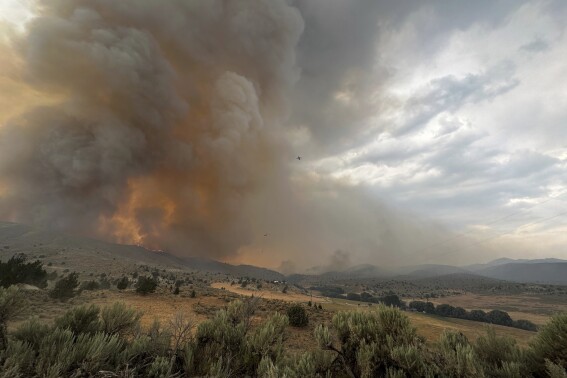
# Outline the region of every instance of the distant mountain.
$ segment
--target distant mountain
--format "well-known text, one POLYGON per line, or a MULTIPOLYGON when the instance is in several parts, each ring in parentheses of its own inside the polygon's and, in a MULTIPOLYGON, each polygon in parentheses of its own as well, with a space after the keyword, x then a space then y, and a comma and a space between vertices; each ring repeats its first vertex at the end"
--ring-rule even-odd
POLYGON ((432 285, 441 287, 447 289, 458 287, 462 289, 479 289, 479 287, 484 287, 485 289, 489 289, 500 284, 504 281, 487 277, 472 273, 456 273, 445 275, 432 277, 416 278, 410 280, 412 282, 421 286, 430 286, 432 285))
POLYGON ((383 277, 392 275, 391 272, 377 266, 370 264, 361 264, 345 269, 342 273, 347 275, 351 275, 364 278, 383 277))
POLYGON ((474 272, 480 271, 488 268, 510 264, 528 264, 551 263, 567 263, 567 260, 564 260, 555 258, 533 259, 518 259, 504 258, 500 258, 484 264, 474 264, 462 267, 468 270, 474 272))
POLYGON ((475 273, 487 277, 515 282, 556 284, 561 285, 567 285, 567 262, 562 260, 558 262, 539 262, 531 260, 524 262, 513 262, 494 266, 490 266, 476 271, 475 273))
POLYGON ((39 257, 47 263, 51 263, 53 268, 95 272, 129 272, 134 265, 148 265, 162 268, 196 270, 215 273, 221 273, 267 280, 282 280, 285 276, 278 272, 268 269, 247 265, 233 265, 209 259, 190 257, 179 257, 163 252, 149 250, 139 246, 115 244, 89 238, 76 236, 47 230, 36 227, 14 223, 0 222, 0 259, 6 259, 16 253, 24 253, 35 258, 39 257))
POLYGON ((351 267, 345 269, 341 271, 336 271, 326 272, 319 275, 320 278, 325 279, 343 279, 362 278, 360 279, 368 278, 389 277, 393 275, 389 272, 379 267, 371 264, 362 264, 351 267))
MULTIPOLYGON (((39 258, 54 269, 63 271, 67 270, 88 273, 112 273, 124 274, 131 272, 136 265, 147 265, 166 269, 193 270, 270 280, 283 280, 287 278, 282 274, 269 269, 248 265, 233 265, 205 258, 179 257, 163 252, 149 250, 139 246, 114 244, 94 239, 64 234, 26 225, 4 222, 0 222, 0 259, 4 260, 16 253, 24 253, 34 258, 39 258)), ((533 260, 502 258, 486 264, 478 264, 461 267, 447 265, 431 264, 405 267, 394 270, 389 270, 370 264, 363 264, 332 272, 320 273, 320 268, 315 268, 309 275, 292 275, 286 279, 290 282, 351 279, 384 278, 394 278, 413 279, 441 277, 453 275, 473 274, 500 280, 556 284, 567 284, 567 260, 549 258, 533 260)), ((447 277, 452 280, 456 277, 447 277)))
POLYGON ((463 268, 453 266, 449 265, 433 264, 425 264, 423 265, 406 267, 399 271, 400 274, 412 277, 421 278, 441 276, 463 273, 470 273, 470 271, 463 268))

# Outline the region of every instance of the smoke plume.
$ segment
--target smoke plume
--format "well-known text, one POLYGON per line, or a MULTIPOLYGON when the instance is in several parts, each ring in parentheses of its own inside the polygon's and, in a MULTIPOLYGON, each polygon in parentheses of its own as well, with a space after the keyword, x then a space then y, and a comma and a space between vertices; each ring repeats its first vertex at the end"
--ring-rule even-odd
MULTIPOLYGON (((55 0, 43 3, 24 35, 11 38, 11 53, 16 52, 17 77, 25 87, 24 108, 0 127, 0 218, 39 225, 124 243, 134 243, 183 255, 191 255, 277 266, 283 261, 283 271, 304 270, 312 264, 336 269, 359 262, 396 263, 409 260, 410 252, 442 238, 444 231, 406 216, 396 214, 367 193, 305 169, 295 169, 297 152, 289 142, 291 105, 300 109, 295 120, 315 119, 318 106, 328 108, 324 94, 309 107, 309 102, 292 90, 302 74, 296 63, 296 51, 305 25, 300 11, 283 0, 215 0, 197 1, 175 0, 55 0)), ((309 61, 314 94, 334 91, 346 69, 337 66, 349 61, 345 56, 326 62, 309 61), (314 70, 327 64, 321 75, 313 77, 314 70), (337 76, 334 81, 324 80, 324 75, 337 76)), ((316 125, 314 135, 322 134, 322 125, 316 125)), ((336 118, 347 122, 348 113, 336 118)), ((334 124, 328 138, 339 129, 334 124)))
POLYGON ((294 49, 304 26, 299 13, 281 1, 122 1, 98 0, 94 1, 55 1, 45 3, 18 47, 25 61, 25 79, 36 91, 63 99, 55 105, 30 109, 0 129, 0 174, 4 188, 0 207, 3 217, 24 222, 54 226, 61 229, 102 236, 124 242, 135 242, 151 247, 176 250, 180 253, 206 254, 220 258, 248 241, 250 236, 243 205, 275 171, 285 169, 280 161, 286 146, 279 142, 278 130, 287 113, 287 92, 297 78, 294 49))

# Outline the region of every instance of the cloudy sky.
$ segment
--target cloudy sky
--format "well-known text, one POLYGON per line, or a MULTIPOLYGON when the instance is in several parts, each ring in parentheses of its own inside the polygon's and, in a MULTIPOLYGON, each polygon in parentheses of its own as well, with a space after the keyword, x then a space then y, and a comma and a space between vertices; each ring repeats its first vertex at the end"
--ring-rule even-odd
POLYGON ((307 168, 351 184, 366 187, 385 201, 424 217, 441 222, 453 231, 475 237, 484 244, 512 243, 511 254, 567 257, 567 86, 567 38, 565 34, 567 5, 561 1, 512 1, 448 2, 436 1, 416 2, 334 1, 332 7, 324 8, 322 0, 308 3, 298 2, 306 21, 306 30, 300 43, 300 64, 303 68, 296 122, 296 141, 298 148, 315 153, 307 168))
MULTIPOLYGON (((294 28, 299 39, 293 45, 293 67, 286 69, 286 99, 277 105, 286 109, 281 135, 287 145, 290 192, 312 202, 306 207, 321 215, 304 214, 305 222, 322 223, 346 213, 361 219, 341 238, 352 240, 321 245, 300 231, 287 233, 305 244, 291 247, 287 241, 275 240, 269 258, 258 254, 270 249, 271 242, 263 239, 264 229, 256 228, 249 240, 240 242, 239 253, 225 260, 295 268, 302 248, 327 250, 331 265, 374 262, 386 255, 378 249, 389 248, 388 256, 403 255, 404 259, 387 258, 388 263, 485 261, 498 257, 567 257, 567 21, 567 4, 563 1, 460 1, 290 0, 284 3, 300 16, 302 23, 287 13, 282 28, 294 28), (371 212, 397 215, 383 218, 395 219, 375 241, 372 221, 368 221, 371 212), (417 228, 423 234, 436 233, 435 238, 417 237, 417 228), (355 202, 349 196, 360 196, 364 199, 355 202), (415 244, 405 241, 416 236, 415 244), (357 230, 367 223, 367 231, 357 230), (301 162, 292 158, 300 154, 301 162)), ((27 22, 33 18, 32 1, 0 0, 0 21, 11 34, 25 35, 27 22)), ((294 217, 282 210, 282 219, 258 218, 270 233, 283 234, 281 228, 293 229, 294 217)), ((336 234, 336 229, 348 228, 342 222, 332 225, 304 227, 321 239, 336 234)), ((7 113, 14 106, 8 101, 0 102, 0 109, 7 113)), ((316 265, 318 260, 313 257, 307 264, 316 265)))

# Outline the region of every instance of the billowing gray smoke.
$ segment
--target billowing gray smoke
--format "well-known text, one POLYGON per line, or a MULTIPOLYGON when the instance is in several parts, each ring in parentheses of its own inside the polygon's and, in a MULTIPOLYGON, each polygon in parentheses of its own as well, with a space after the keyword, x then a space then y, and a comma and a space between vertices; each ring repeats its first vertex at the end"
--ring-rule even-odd
MULTIPOLYGON (((317 63, 305 56, 306 77, 315 80, 312 94, 323 96, 309 103, 306 98, 291 95, 301 73, 296 64, 296 49, 304 27, 301 13, 284 0, 55 0, 43 2, 38 15, 24 36, 13 42, 22 62, 22 78, 33 93, 49 99, 44 106, 30 106, 0 128, 0 219, 37 224, 121 242, 134 243, 183 255, 197 255, 276 266, 282 261, 284 271, 305 270, 310 264, 337 270, 342 265, 364 261, 390 264, 408 261, 411 252, 439 239, 444 233, 410 218, 399 216, 360 190, 304 170, 289 169, 298 153, 289 146, 288 122, 292 103, 299 109, 297 119, 310 119, 315 135, 321 134, 323 125, 313 120, 342 75, 348 56, 317 63), (332 82, 313 76, 318 65, 325 65, 322 74, 338 77, 332 82)), ((357 37, 344 38, 353 44, 357 37)), ((338 129, 333 125, 329 138, 338 129)), ((336 118, 348 122, 345 115, 336 118)))
POLYGON ((0 206, 2 217, 24 222, 54 225, 63 229, 104 236, 127 242, 138 242, 148 246, 210 254, 217 257, 234 251, 250 238, 242 205, 255 191, 260 190, 264 179, 280 168, 282 146, 278 140, 278 129, 286 114, 287 92, 297 78, 293 51, 304 26, 298 11, 281 1, 163 1, 159 0, 129 1, 47 1, 19 47, 25 59, 25 78, 40 92, 63 99, 55 106, 34 108, 0 129, 0 176, 5 187, 0 206))

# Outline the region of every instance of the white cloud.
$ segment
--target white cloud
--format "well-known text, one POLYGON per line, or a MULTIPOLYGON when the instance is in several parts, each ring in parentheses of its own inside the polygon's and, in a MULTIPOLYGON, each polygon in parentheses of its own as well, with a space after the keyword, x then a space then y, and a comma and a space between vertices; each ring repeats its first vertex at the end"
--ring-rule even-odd
POLYGON ((566 24, 557 17, 567 8, 559 2, 520 2, 500 8, 498 17, 481 12, 481 6, 475 7, 474 16, 455 15, 456 20, 448 18, 440 6, 422 6, 396 24, 380 19, 375 30, 376 52, 374 64, 366 67, 365 77, 385 75, 368 97, 369 92, 335 91, 339 103, 351 105, 363 100, 374 110, 353 122, 358 126, 343 128, 351 131, 350 140, 323 157, 311 167, 316 171, 352 185, 368 187, 384 198, 424 216, 443 221, 457 231, 475 230, 476 236, 496 235, 493 245, 525 243, 525 251, 538 244, 539 255, 547 253, 567 258, 566 252, 558 248, 564 241, 566 216, 556 215, 567 209, 567 203, 551 203, 551 198, 567 192, 567 88, 564 84, 567 79, 567 49, 566 24))

